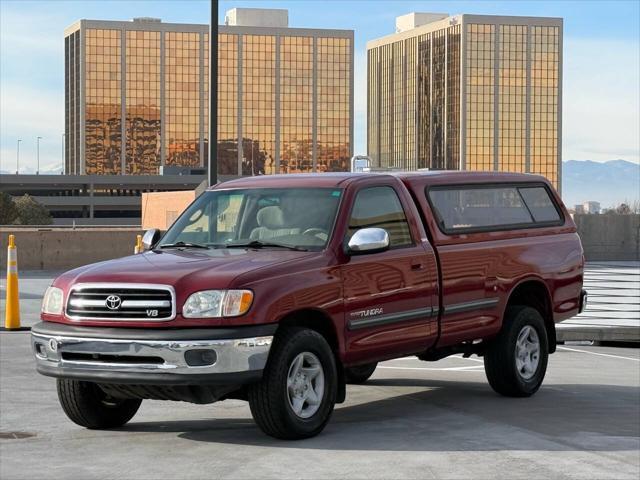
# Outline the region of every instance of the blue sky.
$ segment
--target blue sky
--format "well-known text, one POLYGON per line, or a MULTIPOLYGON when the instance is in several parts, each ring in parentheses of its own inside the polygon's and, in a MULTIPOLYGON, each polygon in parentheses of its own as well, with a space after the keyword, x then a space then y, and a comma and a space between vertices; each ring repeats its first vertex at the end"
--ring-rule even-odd
MULTIPOLYGON (((638 1, 417 1, 388 0, 370 1, 307 0, 281 1, 226 1, 220 1, 220 24, 227 9, 241 7, 285 8, 289 10, 289 25, 294 27, 354 29, 355 33, 355 153, 366 153, 366 40, 393 33, 396 16, 414 11, 563 17, 565 33, 563 160, 571 159, 604 161, 619 158, 640 163, 640 9, 638 1)), ((108 1, 0 0, 0 169, 15 170, 16 138, 22 138, 20 164, 35 171, 36 153, 36 136, 42 136, 40 155, 42 168, 53 168, 61 162, 61 134, 64 130, 64 77, 63 30, 79 18, 125 20, 138 16, 158 17, 167 22, 207 23, 209 18, 209 1, 178 0, 108 1)))

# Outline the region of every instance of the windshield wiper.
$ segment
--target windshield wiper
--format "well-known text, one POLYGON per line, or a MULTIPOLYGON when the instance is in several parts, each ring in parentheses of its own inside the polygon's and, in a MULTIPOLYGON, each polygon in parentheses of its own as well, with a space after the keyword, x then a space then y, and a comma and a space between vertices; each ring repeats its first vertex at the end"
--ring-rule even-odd
POLYGON ((206 245, 196 243, 192 243, 180 241, 179 242, 167 244, 160 245, 159 248, 163 249, 166 248, 191 248, 210 249, 210 247, 206 245))
POLYGON ((301 247, 283 244, 278 243, 266 242, 258 240, 253 240, 249 242, 239 243, 231 243, 223 245, 226 248, 262 248, 269 247, 284 248, 296 251, 308 251, 308 249, 301 247))

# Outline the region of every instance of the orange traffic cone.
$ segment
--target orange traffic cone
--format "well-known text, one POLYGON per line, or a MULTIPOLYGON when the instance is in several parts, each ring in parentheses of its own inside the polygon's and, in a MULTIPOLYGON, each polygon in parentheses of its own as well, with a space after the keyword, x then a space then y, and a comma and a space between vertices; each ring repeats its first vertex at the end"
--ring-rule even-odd
POLYGON ((136 242, 134 249, 134 254, 138 254, 143 252, 142 235, 137 235, 136 242))
POLYGON ((18 280, 17 252, 14 235, 9 235, 8 251, 7 258, 7 272, 6 291, 5 314, 5 325, 3 330, 21 330, 20 323, 19 293, 18 280))

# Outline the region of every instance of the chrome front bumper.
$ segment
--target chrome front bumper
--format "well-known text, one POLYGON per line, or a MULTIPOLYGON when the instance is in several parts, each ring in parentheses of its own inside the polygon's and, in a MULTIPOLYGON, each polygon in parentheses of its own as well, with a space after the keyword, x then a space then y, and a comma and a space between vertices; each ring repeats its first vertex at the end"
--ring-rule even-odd
POLYGON ((38 371, 46 375, 67 378, 81 378, 118 384, 123 379, 130 383, 148 378, 150 383, 157 383, 152 379, 162 379, 162 383, 171 383, 174 378, 180 378, 179 384, 189 383, 189 378, 198 384, 209 378, 254 372, 261 373, 266 364, 273 336, 258 336, 247 338, 204 340, 195 340, 99 338, 87 338, 61 335, 32 331, 31 340, 38 371))
POLYGON ((579 307, 579 313, 581 313, 585 311, 587 307, 588 294, 586 290, 582 289, 581 291, 579 307))

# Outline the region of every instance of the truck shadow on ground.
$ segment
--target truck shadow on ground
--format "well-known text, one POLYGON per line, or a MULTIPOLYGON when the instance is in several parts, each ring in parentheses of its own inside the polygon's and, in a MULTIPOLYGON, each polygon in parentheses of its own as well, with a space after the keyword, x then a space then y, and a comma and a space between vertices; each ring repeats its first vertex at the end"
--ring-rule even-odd
POLYGON ((640 449, 640 391, 637 387, 602 385, 546 385, 532 398, 506 398, 495 395, 486 383, 478 383, 406 379, 373 379, 366 386, 350 387, 347 404, 338 407, 325 431, 316 438, 294 442, 279 441, 263 435, 249 417, 213 420, 131 423, 121 430, 177 433, 180 438, 201 442, 291 448, 337 450, 424 451, 496 451, 500 450, 589 451, 625 451, 640 449), (366 388, 376 387, 372 393, 378 396, 395 394, 389 397, 360 403, 366 388), (387 392, 382 387, 394 387, 387 392), (401 393, 405 388, 412 393, 401 393))

